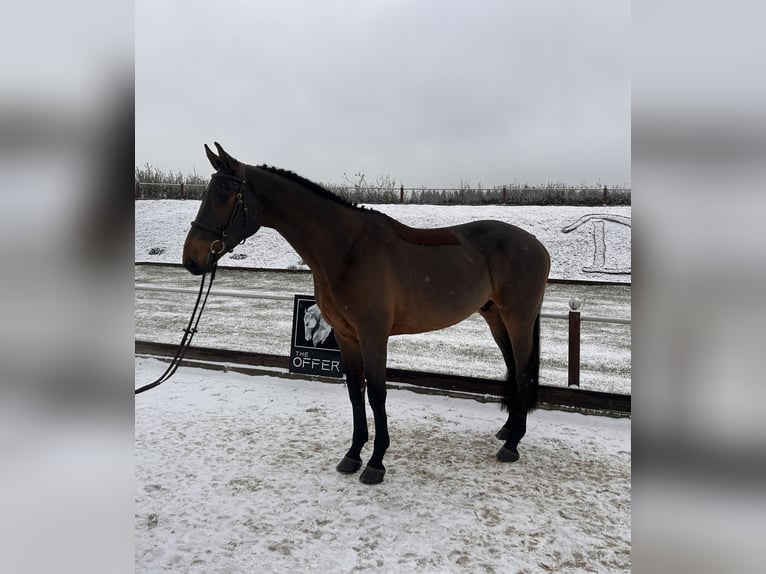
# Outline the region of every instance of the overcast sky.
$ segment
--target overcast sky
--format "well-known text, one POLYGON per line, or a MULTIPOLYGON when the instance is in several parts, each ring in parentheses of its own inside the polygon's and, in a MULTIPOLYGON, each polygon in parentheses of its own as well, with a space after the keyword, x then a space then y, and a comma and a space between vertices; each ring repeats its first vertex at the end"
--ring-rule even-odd
POLYGON ((198 1, 136 0, 136 165, 152 164, 162 170, 207 175, 212 169, 204 156, 203 143, 220 142, 228 152, 246 163, 276 165, 318 182, 339 183, 362 172, 369 183, 387 175, 406 186, 492 185, 555 182, 617 185, 630 184, 630 3, 626 0, 390 0, 198 1))

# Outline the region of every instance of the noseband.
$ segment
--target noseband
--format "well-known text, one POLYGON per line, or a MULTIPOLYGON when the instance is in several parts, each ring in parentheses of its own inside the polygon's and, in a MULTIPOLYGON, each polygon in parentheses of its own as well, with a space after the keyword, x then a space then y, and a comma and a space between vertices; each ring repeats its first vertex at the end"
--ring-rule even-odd
POLYGON ((243 216, 243 228, 242 239, 239 244, 243 244, 247 236, 247 220, 248 210, 245 202, 243 186, 246 184, 245 179, 233 175, 222 173, 214 173, 211 178, 219 178, 232 180, 238 182, 238 187, 236 197, 237 200, 231 212, 227 222, 222 228, 215 227, 199 222, 196 219, 190 223, 192 227, 204 230, 217 236, 217 239, 211 242, 210 249, 211 254, 216 255, 222 255, 226 250, 226 240, 228 236, 227 232, 234 222, 240 210, 242 210, 243 216), (216 244, 220 244, 220 249, 216 249, 216 244))

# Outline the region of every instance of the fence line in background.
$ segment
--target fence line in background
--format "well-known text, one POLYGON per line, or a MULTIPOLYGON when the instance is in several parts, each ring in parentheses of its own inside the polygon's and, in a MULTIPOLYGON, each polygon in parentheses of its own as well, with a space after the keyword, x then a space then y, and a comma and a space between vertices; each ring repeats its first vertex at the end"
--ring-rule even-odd
MULTIPOLYGON (((308 267, 300 268, 273 268, 219 264, 216 268, 223 270, 249 272, 283 273, 292 274, 303 274, 310 275, 311 271, 308 267)), ((623 286, 630 287, 632 282, 623 282, 596 280, 590 279, 586 280, 553 278, 549 277, 547 281, 549 284, 605 286, 623 286)), ((183 263, 178 263, 162 261, 134 261, 134 266, 143 266, 166 267, 172 268, 185 269, 183 263)))
MULTIPOLYGON (((504 395, 503 382, 499 380, 478 378, 451 374, 419 372, 393 368, 386 368, 386 383, 399 383, 404 385, 392 385, 392 388, 404 388, 418 392, 434 392, 463 398, 468 397, 486 402, 490 400, 498 400, 504 395)), ((203 368, 209 368, 253 374, 263 374, 291 378, 306 376, 277 371, 272 369, 288 370, 291 359, 287 356, 191 346, 186 353, 183 364, 203 368)), ((631 416, 631 395, 620 394, 574 388, 539 385, 538 406, 574 410, 591 414, 607 414, 613 416, 631 416)), ((135 340, 135 354, 163 357, 167 360, 174 356, 177 345, 135 340)), ((328 379, 320 377, 308 377, 338 384, 339 379, 328 379)))
MULTIPOLYGON (((580 327, 582 322, 592 322, 631 325, 631 318, 616 318, 593 316, 582 316, 579 310, 581 303, 578 299, 572 299, 569 303, 570 310, 568 314, 540 313, 540 317, 545 319, 562 320, 568 321, 568 385, 578 387, 580 383, 580 327)), ((213 290, 209 294, 220 297, 234 297, 266 300, 293 301, 295 295, 286 295, 278 293, 231 290, 213 290)), ((197 288, 163 287, 144 284, 135 284, 135 291, 173 293, 196 294, 197 288)))

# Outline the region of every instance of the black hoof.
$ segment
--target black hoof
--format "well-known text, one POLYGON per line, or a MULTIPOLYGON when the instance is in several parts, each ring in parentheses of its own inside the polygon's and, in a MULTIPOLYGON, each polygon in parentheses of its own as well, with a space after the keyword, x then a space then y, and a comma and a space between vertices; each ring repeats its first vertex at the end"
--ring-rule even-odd
POLYGON ((500 440, 505 441, 509 439, 511 435, 511 430, 504 426, 496 433, 495 437, 500 440))
POLYGON ((362 483, 367 484, 377 484, 382 482, 384 475, 386 471, 385 468, 378 469, 367 465, 362 473, 361 473, 359 478, 362 483))
POLYGON ((345 474, 350 474, 354 473, 359 470, 362 464, 362 461, 349 458, 350 457, 344 457, 337 466, 336 469, 338 471, 345 474))
POLYGON ((500 462, 514 462, 519 460, 520 456, 517 450, 512 450, 504 446, 497 452, 496 457, 500 462))

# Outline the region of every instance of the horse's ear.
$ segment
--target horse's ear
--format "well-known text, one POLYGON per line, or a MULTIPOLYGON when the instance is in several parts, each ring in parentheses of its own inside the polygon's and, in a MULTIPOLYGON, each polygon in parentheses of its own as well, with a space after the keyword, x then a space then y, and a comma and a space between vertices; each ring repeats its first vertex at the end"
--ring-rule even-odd
POLYGON ((240 165, 240 162, 227 153, 218 142, 214 142, 215 145, 219 153, 220 158, 219 159, 223 165, 225 170, 233 174, 237 173, 240 165))
POLYGON ((207 144, 203 144, 208 158, 211 164, 216 171, 220 171, 224 166, 222 160, 211 151, 207 144))

